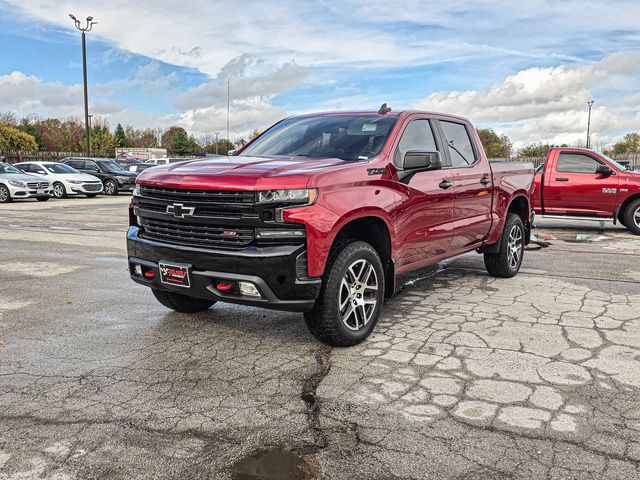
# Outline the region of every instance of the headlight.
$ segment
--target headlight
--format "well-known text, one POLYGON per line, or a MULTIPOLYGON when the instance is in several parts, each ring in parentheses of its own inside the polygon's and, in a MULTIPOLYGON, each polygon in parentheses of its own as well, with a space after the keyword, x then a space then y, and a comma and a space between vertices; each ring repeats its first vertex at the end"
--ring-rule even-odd
POLYGON ((8 183, 13 186, 15 187, 24 188, 26 187, 26 183, 21 181, 14 180, 10 180, 8 183))
POLYGON ((68 183, 73 184, 82 184, 83 182, 84 181, 74 180, 68 180, 67 179, 68 183))
POLYGON ((317 189, 294 189, 290 190, 278 190, 258 191, 258 204, 271 204, 286 203, 294 205, 310 205, 316 202, 317 196, 317 189))
POLYGON ((140 189, 140 185, 138 184, 136 184, 134 189, 133 192, 133 196, 140 196, 141 194, 140 189))

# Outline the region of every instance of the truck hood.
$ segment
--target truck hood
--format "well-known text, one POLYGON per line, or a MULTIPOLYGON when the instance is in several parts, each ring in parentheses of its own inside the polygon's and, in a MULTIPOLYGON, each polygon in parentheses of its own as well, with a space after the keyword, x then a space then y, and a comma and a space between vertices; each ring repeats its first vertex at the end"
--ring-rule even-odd
POLYGON ((313 159, 304 157, 254 157, 232 156, 205 160, 188 161, 164 166, 147 169, 138 176, 138 183, 148 185, 176 188, 236 190, 256 190, 286 188, 291 189, 306 187, 311 175, 325 169, 351 165, 354 163, 334 158, 313 159))

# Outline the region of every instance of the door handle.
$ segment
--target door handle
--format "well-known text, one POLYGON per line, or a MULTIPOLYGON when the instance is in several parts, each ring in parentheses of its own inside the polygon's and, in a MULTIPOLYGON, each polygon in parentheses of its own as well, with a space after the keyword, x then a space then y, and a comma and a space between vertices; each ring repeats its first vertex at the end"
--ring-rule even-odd
POLYGON ((452 187, 453 185, 451 181, 446 180, 442 180, 439 185, 440 188, 443 189, 448 189, 452 187))
POLYGON ((556 181, 563 182, 568 182, 569 180, 569 178, 563 177, 559 177, 555 178, 556 181))
POLYGON ((483 176, 481 180, 480 181, 481 184, 485 186, 491 183, 491 179, 487 176, 483 176))

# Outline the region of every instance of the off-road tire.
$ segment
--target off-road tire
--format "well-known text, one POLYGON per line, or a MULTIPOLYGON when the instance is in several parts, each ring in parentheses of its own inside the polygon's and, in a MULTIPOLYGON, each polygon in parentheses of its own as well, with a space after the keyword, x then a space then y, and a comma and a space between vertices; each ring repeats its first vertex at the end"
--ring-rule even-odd
POLYGON ((332 248, 326 267, 319 296, 312 311, 306 312, 304 316, 308 329, 318 340, 328 345, 336 347, 345 347, 359 344, 369 336, 377 323, 384 299, 384 272, 381 260, 376 250, 368 243, 361 241, 348 240, 339 243, 332 248), (376 303, 370 319, 361 329, 354 331, 347 328, 343 322, 338 303, 339 290, 348 268, 359 259, 365 259, 371 264, 377 277, 378 288, 375 294, 376 303))
POLYGON ((53 185, 53 194, 55 198, 59 199, 66 198, 67 196, 66 188, 65 188, 64 184, 63 184, 59 182, 55 182, 53 185), (56 194, 56 191, 60 192, 58 193, 60 194, 56 194))
POLYGON ((624 224, 628 230, 637 235, 640 235, 640 198, 633 201, 625 208, 623 216, 624 224))
POLYGON ((0 185, 0 203, 7 203, 12 202, 12 198, 9 191, 8 187, 4 186, 5 185, 0 185))
POLYGON ((104 183, 104 193, 108 195, 114 195, 112 196, 118 195, 118 188, 117 183, 113 180, 106 180, 104 183))
POLYGON ((513 213, 508 213, 500 240, 499 251, 496 253, 484 253, 484 261, 487 272, 494 277, 506 278, 510 278, 516 275, 520 269, 522 263, 524 251, 525 228, 520 217, 513 213), (509 238, 513 228, 518 228, 521 235, 521 240, 519 250, 519 256, 515 266, 511 264, 511 259, 509 256, 509 238))
POLYGON ((157 300, 164 306, 175 311, 183 313, 194 313, 208 310, 212 305, 216 303, 215 300, 209 300, 191 297, 182 294, 160 290, 152 289, 152 292, 157 300))

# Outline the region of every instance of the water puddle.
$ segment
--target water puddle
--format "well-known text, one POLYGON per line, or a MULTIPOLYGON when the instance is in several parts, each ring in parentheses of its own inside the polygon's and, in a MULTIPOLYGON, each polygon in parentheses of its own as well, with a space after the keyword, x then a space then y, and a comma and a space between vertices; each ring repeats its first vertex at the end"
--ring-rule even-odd
POLYGON ((611 239, 610 238, 602 235, 596 234, 577 233, 579 234, 562 234, 558 235, 557 238, 566 242, 577 243, 585 243, 598 242, 611 239))
POLYGON ((315 477, 309 464, 300 456, 286 449, 274 449, 270 450, 262 450, 241 459, 232 466, 231 471, 232 480, 311 480, 315 477))

